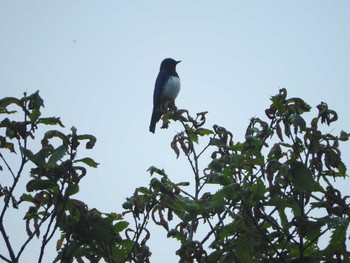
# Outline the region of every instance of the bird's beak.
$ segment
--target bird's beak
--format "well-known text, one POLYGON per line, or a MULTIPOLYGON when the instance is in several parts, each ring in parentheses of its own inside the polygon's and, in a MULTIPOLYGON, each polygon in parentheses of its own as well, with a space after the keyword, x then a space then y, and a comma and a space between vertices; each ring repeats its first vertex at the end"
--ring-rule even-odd
POLYGON ((176 61, 176 64, 180 63, 182 61, 176 61))

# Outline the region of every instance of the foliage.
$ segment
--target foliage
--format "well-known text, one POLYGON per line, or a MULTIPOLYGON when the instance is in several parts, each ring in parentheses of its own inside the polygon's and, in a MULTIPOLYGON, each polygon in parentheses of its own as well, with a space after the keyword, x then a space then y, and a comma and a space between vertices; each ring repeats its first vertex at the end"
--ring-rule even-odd
POLYGON ((89 209, 85 203, 72 197, 79 192, 79 183, 85 176, 87 172, 86 166, 97 168, 98 164, 90 157, 78 158, 78 147, 84 143, 86 149, 93 149, 97 139, 91 135, 79 135, 76 128, 72 127, 70 133, 66 134, 62 131, 64 127, 59 118, 51 117, 41 117, 41 111, 44 105, 39 93, 37 92, 29 96, 25 95, 20 99, 9 97, 0 100, 0 113, 3 117, 0 123, 0 158, 1 162, 0 170, 1 174, 0 195, 4 202, 0 216, 0 232, 8 253, 0 252, 0 258, 6 262, 18 262, 23 252, 35 236, 42 241, 38 256, 38 262, 42 262, 45 248, 58 230, 62 234, 57 243, 58 254, 55 262, 72 262, 74 259, 82 263, 84 257, 91 262, 98 262, 101 258, 108 262, 123 262, 128 258, 138 260, 143 260, 131 251, 142 251, 147 255, 148 247, 142 247, 135 243, 132 230, 128 229, 131 236, 123 239, 121 233, 127 230, 128 222, 122 220, 122 215, 114 213, 103 213, 95 209, 89 209), (12 219, 7 215, 11 208, 19 213, 25 210, 23 217, 27 237, 18 251, 14 251, 13 237, 9 236, 8 229, 12 219), (49 130, 44 133, 39 150, 34 151, 28 147, 34 141, 38 131, 44 125, 51 127, 59 126, 62 130, 49 130), (26 187, 26 191, 18 196, 14 190, 18 188, 20 180, 26 187), (11 165, 17 157, 20 163, 17 171, 11 165), (26 176, 29 170, 30 176, 26 176))
MULTIPOLYGON (((337 120, 337 114, 324 103, 317 106, 318 113, 308 126, 304 116, 312 108, 300 98, 287 98, 287 90, 281 89, 279 93, 271 98, 272 104, 266 111, 267 121, 257 118, 252 118, 246 130, 245 142, 234 142, 232 133, 223 127, 216 125, 211 129, 205 128, 206 112, 198 113, 194 119, 186 110, 177 110, 169 112, 163 117, 163 127, 167 127, 172 120, 182 123, 183 130, 175 135, 170 145, 178 158, 181 153, 186 157, 193 172, 193 182, 173 182, 165 171, 152 166, 148 169, 152 177, 149 187, 139 187, 123 206, 134 218, 138 222, 145 222, 149 219, 166 230, 168 238, 174 238, 180 242, 180 247, 176 252, 182 262, 342 262, 350 262, 348 249, 346 243, 350 212, 348 198, 333 186, 331 181, 346 178, 346 168, 341 158, 339 143, 348 140, 350 134, 343 131, 338 136, 322 132, 322 125, 330 125, 337 120), (200 160, 207 154, 211 156, 208 166, 200 168, 200 160), (328 245, 323 249, 320 244, 320 238, 328 236, 328 245), (207 140, 206 146, 199 151, 199 140, 207 140), (204 237, 199 235, 201 229, 207 229, 207 233, 204 237)), ((139 233, 145 229, 145 224, 140 224, 139 233)))
POLYGON ((348 196, 344 196, 331 182, 346 178, 346 167, 342 160, 339 144, 349 139, 350 134, 342 131, 338 136, 322 132, 324 125, 330 126, 338 119, 337 115, 325 102, 317 106, 318 113, 308 124, 305 115, 312 108, 300 98, 287 98, 287 90, 281 89, 279 93, 271 98, 272 104, 265 112, 267 120, 252 118, 246 130, 244 142, 235 142, 232 133, 223 127, 215 125, 210 129, 205 127, 207 112, 202 112, 193 117, 185 110, 172 109, 163 116, 163 127, 167 128, 172 121, 181 123, 184 130, 174 135, 171 146, 177 158, 183 155, 187 160, 193 173, 192 180, 184 182, 174 182, 166 172, 153 166, 148 169, 152 177, 149 186, 141 186, 123 203, 124 213, 105 213, 88 207, 84 202, 73 197, 79 190, 79 184, 87 173, 87 167, 96 168, 99 164, 89 157, 80 157, 82 145, 91 150, 97 141, 93 135, 80 135, 74 127, 66 134, 59 118, 41 116, 43 102, 38 92, 20 99, 8 97, 0 100, 0 113, 3 117, 0 121, 0 197, 4 202, 0 212, 0 234, 7 251, 0 250, 0 258, 6 262, 18 262, 31 241, 35 238, 42 240, 38 255, 38 262, 42 262, 45 249, 50 241, 59 233, 56 262, 83 262, 87 260, 91 262, 150 262, 151 252, 146 244, 152 234, 148 229, 149 221, 166 230, 167 237, 179 241, 179 249, 175 252, 181 262, 350 262, 346 241, 350 214, 348 196), (9 211, 22 215, 27 238, 16 252, 9 229, 10 223, 9 211), (124 218, 131 214, 135 226, 133 230, 124 218), (42 133, 39 149, 34 150, 36 139, 42 133), (326 246, 321 245, 321 239, 328 239, 326 246), (19 160, 18 168, 13 164, 15 159, 19 160), (55 128, 39 133, 46 127, 55 128), (21 190, 20 185, 26 185, 25 191, 21 190))

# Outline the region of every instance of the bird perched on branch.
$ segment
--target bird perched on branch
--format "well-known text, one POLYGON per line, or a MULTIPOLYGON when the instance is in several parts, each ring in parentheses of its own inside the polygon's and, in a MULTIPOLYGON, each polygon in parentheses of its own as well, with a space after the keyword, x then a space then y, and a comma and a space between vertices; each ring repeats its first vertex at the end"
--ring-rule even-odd
POLYGON ((156 80, 155 85, 153 99, 153 109, 152 116, 149 129, 153 134, 155 131, 156 124, 171 105, 174 106, 174 102, 180 90, 180 79, 176 71, 176 65, 182 61, 176 61, 171 58, 167 58, 162 61, 160 66, 160 70, 156 80))

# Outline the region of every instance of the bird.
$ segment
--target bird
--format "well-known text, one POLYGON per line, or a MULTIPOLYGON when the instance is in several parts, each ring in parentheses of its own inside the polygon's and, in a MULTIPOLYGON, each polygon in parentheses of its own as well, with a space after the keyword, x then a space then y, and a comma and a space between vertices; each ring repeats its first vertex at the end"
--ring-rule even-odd
POLYGON ((161 63, 160 70, 156 79, 154 90, 153 99, 153 108, 151 120, 149 128, 150 132, 155 133, 156 124, 160 119, 162 115, 166 112, 171 102, 174 106, 174 102, 179 93, 181 84, 179 76, 176 70, 176 65, 182 61, 177 61, 171 58, 165 58, 161 63))

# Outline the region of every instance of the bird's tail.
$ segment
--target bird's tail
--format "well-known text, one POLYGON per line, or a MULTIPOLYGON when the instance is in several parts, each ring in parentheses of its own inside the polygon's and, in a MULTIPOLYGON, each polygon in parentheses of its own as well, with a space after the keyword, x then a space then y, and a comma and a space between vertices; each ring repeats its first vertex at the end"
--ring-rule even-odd
POLYGON ((155 110, 153 110, 151 119, 150 126, 149 128, 150 132, 155 133, 155 130, 156 124, 160 119, 162 115, 161 113, 155 110))

